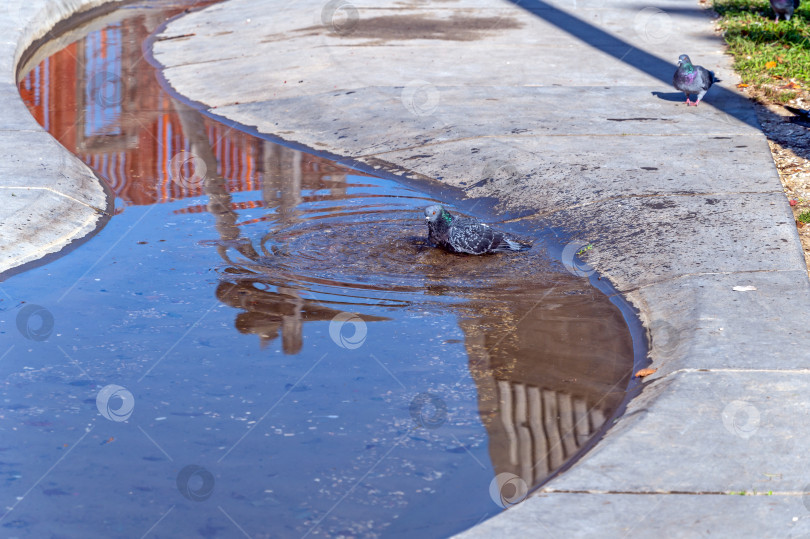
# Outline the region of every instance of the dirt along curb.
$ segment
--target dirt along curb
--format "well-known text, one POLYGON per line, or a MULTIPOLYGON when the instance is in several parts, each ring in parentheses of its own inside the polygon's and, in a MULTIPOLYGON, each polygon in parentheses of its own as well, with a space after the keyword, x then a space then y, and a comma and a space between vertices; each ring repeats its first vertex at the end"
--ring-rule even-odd
POLYGON ((76 246, 96 232, 109 218, 113 201, 104 184, 77 158, 60 145, 32 117, 20 97, 17 86, 16 73, 32 45, 46 39, 59 22, 71 16, 105 4, 116 6, 121 2, 105 0, 7 0, 0 9, 0 28, 6 37, 0 47, 2 54, 3 75, 0 82, 5 98, 3 128, 0 132, 2 155, 0 165, 0 280, 76 246))
POLYGON ((154 45, 155 59, 165 66, 165 78, 176 91, 217 115, 298 144, 408 176, 430 178, 464 190, 470 197, 495 197, 502 209, 521 213, 522 225, 560 229, 564 244, 592 244, 581 256, 637 308, 650 336, 654 373, 639 396, 591 453, 524 502, 465 533, 470 538, 548 532, 599 536, 649 535, 675 529, 688 536, 724 530, 762 535, 810 533, 810 513, 802 502, 810 477, 802 461, 804 440, 810 439, 810 400, 802 389, 810 382, 810 335, 805 320, 810 288, 797 231, 752 104, 736 91, 737 78, 707 15, 699 5, 668 2, 653 9, 628 0, 594 3, 476 0, 384 7, 367 2, 302 1, 291 5, 232 0, 173 21, 154 45), (677 57, 684 52, 722 78, 699 107, 687 107, 670 83, 677 57))

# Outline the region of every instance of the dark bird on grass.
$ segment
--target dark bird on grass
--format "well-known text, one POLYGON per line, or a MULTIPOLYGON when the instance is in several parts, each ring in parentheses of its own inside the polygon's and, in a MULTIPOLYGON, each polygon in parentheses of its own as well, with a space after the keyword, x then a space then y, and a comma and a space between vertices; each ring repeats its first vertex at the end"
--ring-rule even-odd
POLYGON ((775 21, 778 22, 780 15, 787 21, 789 21, 794 12, 795 9, 799 7, 800 0, 770 0, 770 4, 775 14, 775 21))
POLYGON ((708 90, 716 80, 713 72, 706 69, 701 66, 693 65, 688 55, 682 54, 678 60, 678 67, 673 78, 673 84, 676 89, 683 91, 686 95, 686 104, 697 106, 708 90), (696 100, 693 104, 690 100, 690 94, 697 94, 696 100))
POLYGON ((496 230, 474 218, 453 216, 440 205, 433 205, 424 209, 429 231, 429 241, 451 252, 477 255, 497 252, 522 251, 530 249, 532 245, 508 237, 502 232, 496 230))

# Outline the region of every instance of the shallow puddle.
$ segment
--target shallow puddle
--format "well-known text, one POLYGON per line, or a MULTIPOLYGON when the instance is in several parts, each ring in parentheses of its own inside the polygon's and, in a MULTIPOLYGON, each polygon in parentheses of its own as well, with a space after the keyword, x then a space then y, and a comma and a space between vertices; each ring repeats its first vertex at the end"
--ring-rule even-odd
POLYGON ((21 76, 20 91, 36 120, 105 179, 116 196, 114 217, 94 238, 62 258, 8 279, 0 285, 1 357, 0 526, 11 536, 197 537, 410 536, 442 537, 464 530, 519 501, 598 437, 623 404, 633 368, 634 346, 623 314, 605 294, 550 260, 541 237, 526 254, 460 257, 428 246, 422 209, 438 199, 401 182, 371 176, 218 123, 163 92, 142 50, 143 41, 166 19, 202 2, 153 2, 131 5, 77 27, 48 45, 21 76))

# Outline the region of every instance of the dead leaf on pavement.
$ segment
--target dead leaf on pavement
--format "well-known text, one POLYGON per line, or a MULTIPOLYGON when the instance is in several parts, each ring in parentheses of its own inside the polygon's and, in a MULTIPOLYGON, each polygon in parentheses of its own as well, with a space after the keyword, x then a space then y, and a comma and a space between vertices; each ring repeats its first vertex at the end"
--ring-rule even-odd
POLYGON ((645 368, 640 370, 635 373, 635 377, 643 378, 656 372, 658 368, 645 368))

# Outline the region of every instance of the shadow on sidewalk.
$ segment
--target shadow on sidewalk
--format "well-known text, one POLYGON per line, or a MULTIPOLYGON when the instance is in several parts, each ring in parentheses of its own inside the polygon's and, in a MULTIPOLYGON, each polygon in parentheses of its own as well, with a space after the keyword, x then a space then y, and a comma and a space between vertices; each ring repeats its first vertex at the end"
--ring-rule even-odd
MULTIPOLYGON (((559 28, 597 50, 610 55, 630 67, 657 78, 668 88, 672 88, 672 78, 676 67, 675 60, 667 61, 641 49, 575 16, 541 0, 509 0, 513 4, 559 28)), ((740 106, 747 98, 726 88, 715 85, 704 102, 760 131, 760 126, 752 107, 740 106)), ((672 96, 662 92, 657 97, 670 101, 672 96)))

